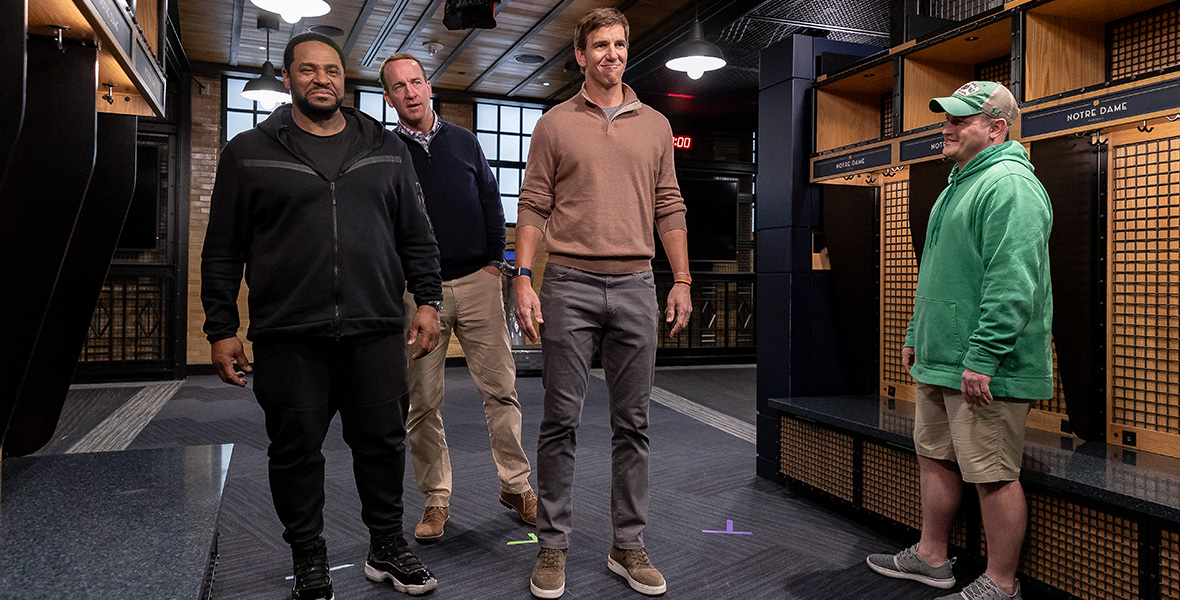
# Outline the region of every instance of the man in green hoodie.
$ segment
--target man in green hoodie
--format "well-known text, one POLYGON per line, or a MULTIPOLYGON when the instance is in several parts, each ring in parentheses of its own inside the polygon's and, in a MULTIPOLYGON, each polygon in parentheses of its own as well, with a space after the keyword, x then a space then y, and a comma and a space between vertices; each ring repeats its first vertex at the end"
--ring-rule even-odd
POLYGON ((975 81, 962 86, 949 97, 931 99, 930 110, 945 113, 943 155, 955 162, 947 186, 933 207, 919 271, 914 310, 900 359, 917 382, 914 442, 920 467, 922 526, 920 543, 897 554, 873 554, 866 559, 872 570, 891 577, 909 579, 946 589, 956 584, 946 549, 959 507, 963 482, 976 484, 988 546, 986 572, 960 592, 938 600, 1022 598, 1015 575, 1027 520, 1027 504, 1019 479, 1026 419, 1033 402, 1053 396, 1051 336, 1052 304, 1048 247, 1053 215, 1046 191, 1034 176, 1024 148, 1016 141, 1006 141, 1009 127, 1020 113, 1012 93, 999 83, 975 81))

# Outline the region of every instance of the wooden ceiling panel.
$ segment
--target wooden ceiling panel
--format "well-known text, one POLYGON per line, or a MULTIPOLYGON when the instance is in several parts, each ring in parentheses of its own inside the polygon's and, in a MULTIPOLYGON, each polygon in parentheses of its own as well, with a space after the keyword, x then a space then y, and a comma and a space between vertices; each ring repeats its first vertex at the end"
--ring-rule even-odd
MULTIPOLYGON (((564 70, 564 64, 574 59, 570 47, 575 25, 589 10, 606 5, 619 6, 618 0, 574 0, 559 13, 550 15, 563 0, 507 0, 498 13, 496 29, 449 31, 442 24, 444 9, 438 8, 408 45, 406 40, 431 5, 433 0, 409 0, 396 25, 381 43, 370 66, 361 65, 400 0, 376 0, 365 23, 356 23, 366 4, 366 0, 329 0, 333 10, 324 16, 304 20, 293 25, 282 22, 280 31, 271 35, 271 60, 279 67, 282 49, 291 36, 315 24, 337 26, 344 34, 335 40, 343 46, 355 27, 360 27, 345 64, 349 80, 375 82, 382 59, 403 47, 422 61, 429 76, 445 65, 446 69, 435 77, 436 88, 465 90, 483 76, 483 81, 472 91, 491 94, 505 94, 515 89, 515 96, 541 98, 566 85, 576 74, 564 70), (561 54, 539 73, 540 65, 521 64, 512 59, 516 54, 536 54, 548 61, 561 54), (444 48, 431 57, 422 44, 439 41, 444 48), (537 24, 548 18, 549 22, 521 44, 537 24), (472 41, 457 55, 452 54, 473 34, 472 41)), ((186 0, 180 3, 182 37, 190 60, 231 66, 235 0, 186 0)), ((640 0, 626 10, 633 43, 650 33, 654 27, 694 6, 687 0, 640 0)), ((259 69, 265 59, 265 34, 255 26, 260 10, 248 0, 242 1, 241 30, 238 34, 237 67, 259 69)))

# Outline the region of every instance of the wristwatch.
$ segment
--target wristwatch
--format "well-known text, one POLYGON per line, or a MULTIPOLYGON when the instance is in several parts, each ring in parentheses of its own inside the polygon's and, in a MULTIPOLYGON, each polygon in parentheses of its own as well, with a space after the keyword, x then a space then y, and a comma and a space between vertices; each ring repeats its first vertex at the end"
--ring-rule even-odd
POLYGON ((504 259, 499 261, 489 261, 487 265, 498 269, 503 275, 512 276, 514 271, 514 270, 504 259))
POLYGON ((441 313, 441 309, 442 301, 440 300, 435 300, 431 301, 428 301, 419 306, 429 306, 435 309, 436 311, 441 313))
POLYGON ((531 279, 532 273, 532 269, 525 267, 518 267, 513 270, 512 277, 529 276, 531 279))

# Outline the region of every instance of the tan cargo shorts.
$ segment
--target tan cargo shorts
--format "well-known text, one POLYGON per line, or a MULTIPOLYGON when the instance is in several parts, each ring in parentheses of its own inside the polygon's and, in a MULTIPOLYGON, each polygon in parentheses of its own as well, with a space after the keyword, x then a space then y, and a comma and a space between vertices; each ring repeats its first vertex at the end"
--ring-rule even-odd
POLYGON ((1018 480, 1022 461, 1026 421, 1033 402, 1024 400, 995 398, 991 404, 983 406, 966 405, 961 390, 918 383, 915 395, 916 402, 914 436, 915 449, 918 455, 933 459, 953 461, 958 464, 964 481, 970 483, 987 483, 1018 480))

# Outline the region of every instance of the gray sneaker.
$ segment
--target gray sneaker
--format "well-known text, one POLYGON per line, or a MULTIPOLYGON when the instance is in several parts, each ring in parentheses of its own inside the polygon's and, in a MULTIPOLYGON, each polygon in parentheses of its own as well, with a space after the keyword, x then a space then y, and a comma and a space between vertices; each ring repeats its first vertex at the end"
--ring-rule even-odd
POLYGON ((919 555, 916 544, 895 555, 889 554, 874 554, 867 557, 866 562, 871 569, 880 574, 893 578, 914 580, 936 588, 948 589, 954 586, 955 580, 953 573, 953 559, 949 560, 937 567, 931 566, 919 555))
POLYGON ((1015 580, 1014 595, 1005 594, 990 577, 983 573, 980 577, 964 588, 961 592, 940 597, 935 600, 1022 600, 1022 596, 1019 581, 1015 580))

